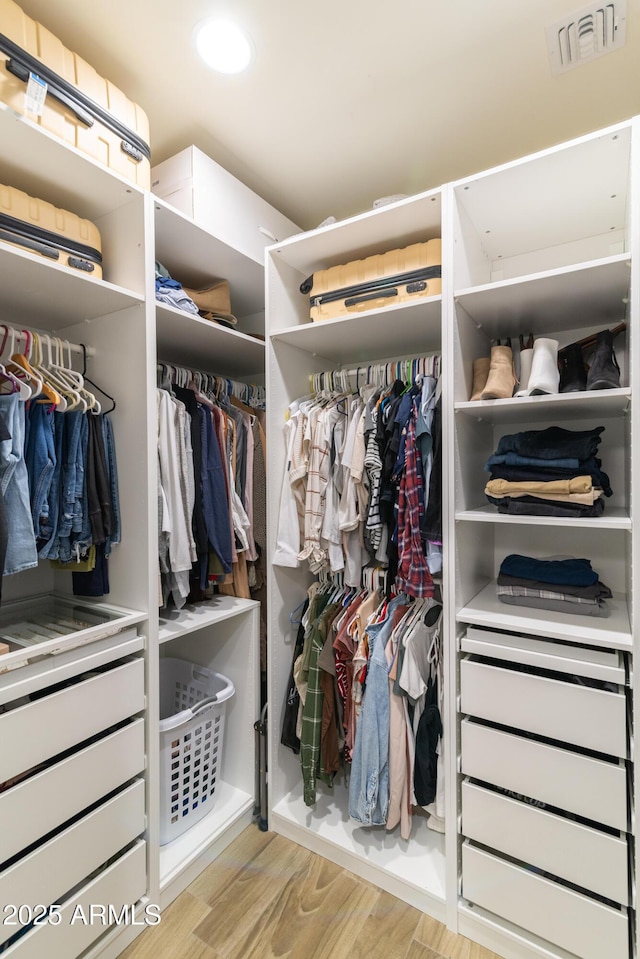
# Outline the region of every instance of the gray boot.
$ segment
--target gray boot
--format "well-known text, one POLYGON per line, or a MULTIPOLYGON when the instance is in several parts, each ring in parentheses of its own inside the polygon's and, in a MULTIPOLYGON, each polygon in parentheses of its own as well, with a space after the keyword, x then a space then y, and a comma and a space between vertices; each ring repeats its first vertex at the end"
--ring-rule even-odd
POLYGON ((611 331, 607 329, 598 333, 597 338, 596 348, 592 358, 587 377, 586 390, 614 389, 620 387, 620 371, 613 347, 613 339, 611 331))

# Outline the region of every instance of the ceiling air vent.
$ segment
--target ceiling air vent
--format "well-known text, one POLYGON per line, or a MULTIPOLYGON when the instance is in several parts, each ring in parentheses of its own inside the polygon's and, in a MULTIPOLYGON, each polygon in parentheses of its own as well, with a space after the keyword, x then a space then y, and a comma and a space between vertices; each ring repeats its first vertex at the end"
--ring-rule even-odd
POLYGON ((616 0, 614 2, 586 7, 548 27, 546 31, 551 68, 554 74, 562 73, 623 46, 626 38, 626 0, 616 0))

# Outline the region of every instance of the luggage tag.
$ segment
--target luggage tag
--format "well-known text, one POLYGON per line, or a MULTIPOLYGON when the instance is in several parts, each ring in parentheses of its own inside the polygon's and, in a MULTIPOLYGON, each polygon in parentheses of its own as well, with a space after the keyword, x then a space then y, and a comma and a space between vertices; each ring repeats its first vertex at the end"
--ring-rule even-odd
POLYGON ((48 87, 47 83, 36 74, 30 71, 25 94, 25 111, 28 116, 35 117, 42 116, 48 87))

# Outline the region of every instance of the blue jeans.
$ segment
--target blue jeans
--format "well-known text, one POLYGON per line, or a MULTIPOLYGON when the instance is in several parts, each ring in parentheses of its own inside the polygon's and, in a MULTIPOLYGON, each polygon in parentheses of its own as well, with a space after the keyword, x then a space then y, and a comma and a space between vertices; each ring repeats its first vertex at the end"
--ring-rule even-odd
POLYGON ((553 426, 543 430, 533 430, 502 436, 495 453, 502 454, 513 452, 525 457, 535 457, 541 459, 575 458, 581 461, 596 454, 600 441, 600 435, 605 429, 601 426, 591 430, 581 431, 568 430, 557 426, 553 426))
POLYGON ((29 432, 25 455, 29 479, 32 521, 37 541, 49 541, 53 532, 50 520, 50 492, 56 465, 56 459, 54 433, 54 410, 46 403, 40 403, 34 398, 29 413, 29 432))
POLYGON ((111 496, 111 502, 113 518, 113 529, 106 539, 104 552, 107 558, 110 554, 112 545, 119 544, 121 539, 121 516, 120 512, 118 478, 114 436, 112 422, 108 415, 103 415, 102 424, 108 479, 111 496))
POLYGON ((6 575, 38 566, 34 529, 31 515, 27 469, 23 454, 25 430, 25 408, 15 393, 7 396, 0 396, 0 412, 11 438, 0 442, 0 486, 4 499, 8 530, 8 539, 4 570, 6 575))

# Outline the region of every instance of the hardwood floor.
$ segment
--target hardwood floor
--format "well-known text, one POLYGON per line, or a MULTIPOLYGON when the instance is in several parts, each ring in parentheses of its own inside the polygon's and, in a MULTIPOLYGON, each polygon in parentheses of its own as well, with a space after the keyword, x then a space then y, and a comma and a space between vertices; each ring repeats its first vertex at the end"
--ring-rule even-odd
POLYGON ((460 936, 450 933, 443 925, 351 873, 274 833, 264 833, 252 824, 164 911, 160 925, 146 929, 119 959, 499 959, 495 954, 460 936))

